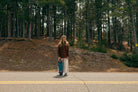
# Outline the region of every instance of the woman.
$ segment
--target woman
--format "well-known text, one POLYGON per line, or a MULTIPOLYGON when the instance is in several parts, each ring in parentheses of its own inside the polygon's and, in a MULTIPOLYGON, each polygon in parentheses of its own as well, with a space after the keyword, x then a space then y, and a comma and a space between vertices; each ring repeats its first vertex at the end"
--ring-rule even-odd
MULTIPOLYGON (((63 68, 65 73, 64 76, 67 76, 68 71, 69 73, 68 65, 69 65, 68 61, 70 53, 69 50, 69 42, 65 39, 68 38, 64 35, 62 35, 61 39, 58 44, 58 59, 64 60, 63 61, 63 68)), ((61 74, 61 76, 62 76, 62 75, 61 74)))

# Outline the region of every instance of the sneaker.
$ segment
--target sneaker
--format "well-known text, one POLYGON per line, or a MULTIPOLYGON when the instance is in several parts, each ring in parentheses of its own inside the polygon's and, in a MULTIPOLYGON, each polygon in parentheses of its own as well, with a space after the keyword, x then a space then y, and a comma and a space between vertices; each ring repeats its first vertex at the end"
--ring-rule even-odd
POLYGON ((65 73, 64 76, 67 76, 67 73, 65 73))
POLYGON ((59 73, 59 76, 62 76, 63 74, 64 73, 59 73))

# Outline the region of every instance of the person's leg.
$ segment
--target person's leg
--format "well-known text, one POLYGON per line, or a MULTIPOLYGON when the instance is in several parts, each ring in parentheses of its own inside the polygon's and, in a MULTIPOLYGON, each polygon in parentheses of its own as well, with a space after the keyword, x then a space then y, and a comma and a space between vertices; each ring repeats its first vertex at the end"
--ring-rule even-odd
POLYGON ((64 71, 66 75, 69 71, 68 66, 68 59, 65 58, 64 61, 64 71))

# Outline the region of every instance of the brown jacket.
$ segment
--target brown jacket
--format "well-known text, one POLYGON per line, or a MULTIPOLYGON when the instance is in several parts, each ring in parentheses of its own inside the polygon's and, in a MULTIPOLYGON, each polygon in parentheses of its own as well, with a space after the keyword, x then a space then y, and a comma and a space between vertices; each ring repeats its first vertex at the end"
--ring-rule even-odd
POLYGON ((70 54, 69 49, 69 45, 68 45, 62 44, 64 45, 58 45, 58 49, 57 52, 58 50, 57 54, 58 52, 58 57, 65 58, 69 57, 70 54))

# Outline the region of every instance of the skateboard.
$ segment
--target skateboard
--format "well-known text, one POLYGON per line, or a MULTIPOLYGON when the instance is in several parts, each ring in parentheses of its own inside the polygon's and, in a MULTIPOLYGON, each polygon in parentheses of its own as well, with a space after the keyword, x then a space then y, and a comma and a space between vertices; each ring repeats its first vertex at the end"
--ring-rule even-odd
POLYGON ((58 68, 60 76, 64 75, 63 74, 63 62, 60 58, 58 61, 58 68))

